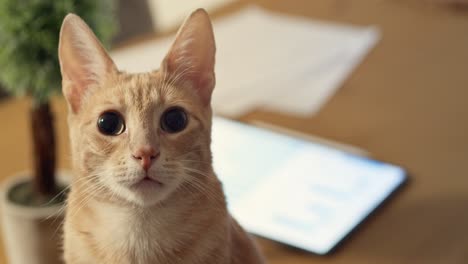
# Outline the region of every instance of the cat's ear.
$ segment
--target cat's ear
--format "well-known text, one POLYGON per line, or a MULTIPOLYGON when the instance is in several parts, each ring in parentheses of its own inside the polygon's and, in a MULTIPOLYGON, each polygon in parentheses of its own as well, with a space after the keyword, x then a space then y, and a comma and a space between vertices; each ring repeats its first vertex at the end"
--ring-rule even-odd
POLYGON ((215 76, 214 72, 215 56, 215 42, 211 22, 206 11, 202 9, 196 9, 185 21, 177 33, 176 38, 168 53, 162 63, 161 70, 179 82, 190 87, 196 91, 205 105, 209 104, 211 99, 211 95, 215 85, 215 76))
POLYGON ((117 72, 117 69, 114 63, 92 31, 82 19, 76 15, 72 14, 68 14, 65 18, 61 27, 59 45, 59 57, 62 76, 62 91, 70 106, 73 112, 77 114, 86 95, 92 89, 101 85, 112 73, 117 72))

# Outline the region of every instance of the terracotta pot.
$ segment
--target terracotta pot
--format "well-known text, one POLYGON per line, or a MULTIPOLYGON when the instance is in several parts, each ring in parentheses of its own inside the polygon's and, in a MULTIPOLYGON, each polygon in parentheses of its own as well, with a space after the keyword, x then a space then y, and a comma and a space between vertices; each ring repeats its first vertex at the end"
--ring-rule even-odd
MULTIPOLYGON (((64 203, 52 204, 50 206, 38 207, 27 206, 16 203, 9 198, 9 194, 12 189, 20 184, 31 180, 30 173, 24 172, 13 176, 4 181, 0 190, 1 200, 1 213, 3 232, 3 236, 8 263, 13 264, 49 264, 64 263, 62 259, 62 245, 61 247, 62 235, 61 224, 62 224, 65 211, 63 209, 64 203)), ((66 186, 69 181, 69 173, 63 172, 57 173, 58 183, 66 186)))

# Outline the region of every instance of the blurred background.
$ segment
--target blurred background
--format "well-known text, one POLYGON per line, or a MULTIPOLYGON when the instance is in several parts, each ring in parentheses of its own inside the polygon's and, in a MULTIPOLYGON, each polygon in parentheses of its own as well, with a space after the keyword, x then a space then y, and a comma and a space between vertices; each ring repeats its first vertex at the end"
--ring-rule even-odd
MULTIPOLYGON (((198 6, 206 8, 213 20, 218 47, 217 85, 212 104, 216 113, 245 123, 262 124, 339 142, 365 150, 377 159, 402 166, 409 171, 409 184, 362 226, 333 255, 321 257, 262 238, 258 240, 270 263, 467 263, 468 257, 468 105, 468 2, 461 0, 297 0, 283 1, 251 0, 213 0, 191 1, 169 0, 119 0, 114 2, 114 34, 108 39, 110 51, 118 66, 130 72, 157 68, 175 32, 187 14, 198 6)), ((37 149, 31 150, 36 141, 29 116, 31 105, 36 105, 34 97, 12 96, 11 89, 0 88, 0 119, 3 123, 0 138, 0 180, 7 179, 21 171, 37 171, 36 159, 37 149)), ((55 120, 55 134, 52 138, 57 151, 55 168, 70 168, 68 133, 66 123, 66 106, 57 86, 50 95, 51 118, 45 113, 45 120, 55 120)), ((5 252, 0 246, 0 263, 6 263, 5 252)), ((8 64, 3 63, 0 71, 7 71, 8 64)))

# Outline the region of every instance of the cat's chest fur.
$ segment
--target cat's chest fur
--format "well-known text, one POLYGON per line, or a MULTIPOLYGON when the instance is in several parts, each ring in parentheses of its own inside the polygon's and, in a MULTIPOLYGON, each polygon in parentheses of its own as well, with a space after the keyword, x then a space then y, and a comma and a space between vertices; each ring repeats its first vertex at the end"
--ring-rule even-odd
POLYGON ((81 210, 81 216, 73 219, 82 219, 82 221, 74 222, 70 227, 77 236, 73 236, 74 241, 69 241, 69 244, 75 244, 74 249, 81 248, 85 251, 83 255, 97 263, 189 263, 229 263, 229 215, 221 212, 207 214, 202 208, 184 208, 176 207, 160 208, 156 207, 143 210, 96 202, 89 205, 88 210, 81 210), (84 219, 89 213, 93 216, 84 219), (205 262, 209 259, 215 262, 205 262))
POLYGON ((155 216, 156 212, 140 213, 142 212, 135 212, 131 209, 124 209, 111 206, 98 206, 98 217, 101 223, 100 227, 94 228, 92 233, 97 244, 109 247, 109 252, 117 252, 115 261, 140 263, 144 263, 148 260, 160 258, 164 255, 163 249, 177 248, 177 240, 169 238, 172 236, 167 232, 175 232, 171 235, 175 238, 179 236, 179 231, 164 223, 161 216, 155 216))

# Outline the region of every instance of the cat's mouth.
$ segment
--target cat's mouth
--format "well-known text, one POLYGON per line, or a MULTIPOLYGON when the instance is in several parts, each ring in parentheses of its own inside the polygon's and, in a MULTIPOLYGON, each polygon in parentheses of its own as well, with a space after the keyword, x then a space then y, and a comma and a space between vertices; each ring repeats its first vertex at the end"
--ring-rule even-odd
POLYGON ((163 183, 147 175, 146 176, 142 178, 142 179, 131 185, 131 188, 136 190, 145 189, 151 188, 151 189, 164 187, 163 186, 163 183))

